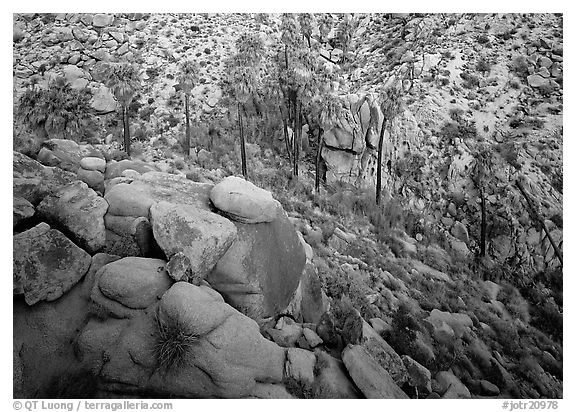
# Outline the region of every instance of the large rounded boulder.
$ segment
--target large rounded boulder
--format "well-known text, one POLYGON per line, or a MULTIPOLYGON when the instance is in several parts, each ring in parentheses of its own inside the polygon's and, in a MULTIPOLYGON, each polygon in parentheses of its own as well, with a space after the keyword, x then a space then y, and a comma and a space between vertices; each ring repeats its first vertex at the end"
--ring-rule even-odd
POLYGON ((236 240, 220 260, 207 278, 211 285, 223 295, 227 302, 245 314, 257 320, 273 316, 282 312, 289 304, 298 286, 306 261, 304 249, 293 226, 286 215, 282 212, 272 221, 267 223, 247 224, 235 222, 238 235, 236 240))

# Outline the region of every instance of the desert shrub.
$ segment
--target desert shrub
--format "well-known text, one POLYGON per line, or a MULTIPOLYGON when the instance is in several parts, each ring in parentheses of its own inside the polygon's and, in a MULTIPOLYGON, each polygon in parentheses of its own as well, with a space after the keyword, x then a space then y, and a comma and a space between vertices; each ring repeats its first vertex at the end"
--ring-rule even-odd
POLYGON ((524 56, 517 56, 509 65, 509 70, 517 76, 524 81, 529 74, 529 69, 528 62, 524 56))
POLYGON ((502 285, 503 286, 499 294, 498 298, 506 307, 509 312, 515 317, 521 320, 526 323, 528 323, 530 319, 528 302, 524 299, 516 287, 511 284, 507 282, 503 282, 502 285))
POLYGON ((179 317, 174 318, 169 316, 165 316, 161 319, 159 313, 156 313, 155 321, 156 325, 154 352, 158 367, 166 373, 179 368, 183 365, 190 350, 199 341, 199 335, 193 332, 187 331, 185 325, 179 317))
POLYGON ((520 338, 517 330, 515 326, 512 322, 497 318, 492 323, 490 326, 494 329, 498 341, 504 353, 510 356, 517 357, 521 351, 520 338))
POLYGON ((314 387, 302 381, 297 380, 291 377, 287 376, 283 378, 282 382, 287 392, 298 399, 312 399, 316 398, 314 387))
POLYGON ((485 73, 490 72, 491 68, 491 65, 487 59, 483 58, 482 58, 478 60, 476 64, 476 69, 478 72, 485 73))
POLYGON ((398 354, 403 355, 407 355, 429 368, 428 360, 430 356, 426 354, 422 353, 423 349, 422 346, 416 343, 417 336, 417 332, 422 331, 422 329, 417 318, 412 309, 407 304, 402 303, 392 316, 391 330, 383 333, 383 337, 398 354))
POLYGON ((461 74, 460 72, 460 77, 464 80, 463 85, 463 87, 469 89, 473 89, 479 86, 479 81, 478 77, 472 74, 470 74, 466 72, 462 72, 461 74))
POLYGON ((477 42, 484 45, 488 43, 489 43, 489 39, 487 35, 483 34, 482 34, 477 37, 477 42))
POLYGON ((438 80, 439 85, 441 86, 445 86, 449 84, 450 83, 450 79, 445 77, 439 77, 438 80))
POLYGON ((563 315, 558 307, 554 302, 552 298, 548 298, 540 305, 533 305, 530 307, 531 311, 532 320, 531 324, 538 329, 547 334, 555 340, 561 341, 563 336, 563 315))

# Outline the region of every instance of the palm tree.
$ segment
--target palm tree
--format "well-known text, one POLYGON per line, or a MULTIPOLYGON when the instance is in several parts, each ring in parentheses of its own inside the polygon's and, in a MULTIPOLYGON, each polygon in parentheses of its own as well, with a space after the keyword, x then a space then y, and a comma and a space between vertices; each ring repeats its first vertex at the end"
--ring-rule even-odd
POLYGON ((242 113, 244 111, 244 119, 246 116, 245 104, 251 99, 255 99, 261 83, 260 74, 260 67, 264 50, 264 46, 262 41, 258 34, 252 33, 242 33, 235 43, 237 52, 230 61, 230 88, 229 93, 233 96, 237 103, 238 120, 240 136, 241 161, 242 173, 245 179, 248 179, 247 168, 245 136, 244 135, 244 123, 242 113))
POLYGON ((104 72, 105 78, 104 83, 112 92, 122 108, 122 113, 124 137, 124 147, 127 154, 130 155, 130 138, 129 115, 129 107, 134 97, 141 86, 140 79, 140 73, 134 64, 125 62, 121 63, 108 63, 104 72))
POLYGON ((29 86, 20 97, 16 109, 16 118, 20 119, 28 128, 35 132, 39 132, 42 139, 51 136, 61 136, 65 138, 71 138, 92 120, 93 116, 90 106, 91 93, 89 89, 73 90, 63 77, 58 77, 51 81, 46 89, 40 88, 37 83, 37 78, 31 79, 29 86))
POLYGON ((180 66, 180 71, 177 80, 180 90, 184 93, 185 101, 186 131, 186 137, 184 147, 187 156, 189 155, 190 149, 190 125, 189 104, 189 100, 192 90, 198 81, 199 75, 199 67, 194 61, 186 60, 180 66))

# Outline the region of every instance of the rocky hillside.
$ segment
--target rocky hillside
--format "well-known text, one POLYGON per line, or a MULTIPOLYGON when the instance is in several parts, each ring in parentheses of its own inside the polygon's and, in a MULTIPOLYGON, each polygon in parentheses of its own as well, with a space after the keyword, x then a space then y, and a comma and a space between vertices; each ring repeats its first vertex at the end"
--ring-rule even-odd
MULTIPOLYGON (((230 57, 236 53, 236 40, 245 32, 257 32, 267 50, 262 78, 271 77, 274 52, 282 34, 282 16, 237 14, 28 14, 14 15, 14 156, 13 160, 14 260, 14 397, 423 398, 562 397, 562 201, 563 32, 561 15, 332 15, 329 30, 313 25, 310 44, 331 74, 343 110, 323 135, 320 156, 322 188, 313 192, 319 133, 313 121, 303 126, 299 179, 293 179, 285 139, 293 133, 266 104, 247 105, 246 148, 250 183, 242 178, 235 102, 227 93, 230 57), (29 127, 29 117, 18 116, 26 90, 44 90, 61 76, 71 90, 88 95, 90 120, 68 137, 55 127, 29 127), (121 150, 123 126, 114 92, 106 86, 105 66, 115 61, 131 61, 140 68, 139 90, 128 109, 133 138, 131 156, 121 150), (182 60, 196 61, 200 71, 190 99, 193 147, 183 151, 184 111, 178 77, 182 60), (381 88, 400 83, 402 92, 400 110, 385 120, 381 88), (381 205, 374 202, 380 135, 383 139, 381 205), (342 27, 348 27, 349 40, 342 43, 342 27)), ((318 14, 313 22, 328 21, 318 14)))

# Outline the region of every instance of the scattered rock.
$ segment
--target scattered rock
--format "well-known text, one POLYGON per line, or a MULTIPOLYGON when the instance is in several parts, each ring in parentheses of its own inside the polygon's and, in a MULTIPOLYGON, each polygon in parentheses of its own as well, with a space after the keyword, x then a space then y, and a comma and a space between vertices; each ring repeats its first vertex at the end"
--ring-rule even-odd
POLYGON ((396 383, 400 386, 404 384, 408 378, 406 368, 401 358, 395 350, 379 335, 372 328, 369 324, 363 321, 363 340, 362 345, 371 355, 389 374, 396 383))
POLYGON ((97 28, 102 28, 110 26, 113 23, 114 19, 114 15, 112 14, 95 14, 93 17, 92 21, 92 25, 97 28))
POLYGON ((21 197, 13 196, 13 227, 15 227, 27 219, 31 217, 35 214, 35 210, 33 205, 25 199, 21 197))
POLYGON ((321 345, 324 341, 319 337, 317 333, 312 330, 308 328, 303 328, 303 334, 308 344, 311 348, 315 348, 317 346, 321 345))
POLYGON ((274 329, 269 329, 268 332, 272 338, 272 340, 282 347, 294 347, 299 338, 302 336, 303 331, 302 326, 298 324, 292 319, 288 317, 281 317, 277 323, 274 329))
POLYGON ((402 355, 402 360, 407 370, 408 374, 408 384, 421 390, 423 390, 427 393, 432 392, 432 388, 431 384, 432 380, 430 371, 419 363, 414 360, 410 357, 406 355, 402 355))
POLYGON ((498 387, 490 382, 485 380, 481 380, 480 383, 481 394, 485 396, 497 396, 501 393, 498 387))
POLYGON ((542 87, 549 84, 550 83, 549 79, 545 79, 545 78, 538 74, 532 74, 527 77, 527 81, 530 86, 533 87, 537 88, 542 87))
POLYGON ((438 385, 438 391, 443 399, 471 399, 471 394, 467 388, 452 372, 448 371, 441 371, 436 374, 435 380, 438 385))

